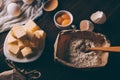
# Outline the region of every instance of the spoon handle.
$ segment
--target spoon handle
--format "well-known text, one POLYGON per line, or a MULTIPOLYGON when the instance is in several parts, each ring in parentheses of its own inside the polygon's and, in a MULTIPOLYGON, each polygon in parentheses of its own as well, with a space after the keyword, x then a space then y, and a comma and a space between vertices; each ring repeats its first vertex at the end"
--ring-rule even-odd
POLYGON ((100 50, 98 51, 103 51, 116 52, 120 52, 120 46, 117 46, 113 47, 101 47, 89 48, 87 49, 91 51, 92 50, 96 51, 100 50))

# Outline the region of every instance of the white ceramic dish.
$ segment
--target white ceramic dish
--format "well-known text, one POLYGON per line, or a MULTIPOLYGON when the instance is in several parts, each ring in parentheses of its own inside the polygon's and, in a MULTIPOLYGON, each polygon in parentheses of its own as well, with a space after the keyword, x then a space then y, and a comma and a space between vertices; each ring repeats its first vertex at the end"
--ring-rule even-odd
POLYGON ((56 14, 55 12, 54 18, 54 22, 57 28, 62 29, 69 29, 71 24, 72 24, 73 20, 73 16, 72 13, 66 10, 62 10, 58 11, 56 14), (66 25, 61 25, 57 23, 56 18, 59 14, 63 14, 61 13, 65 13, 69 15, 70 17, 70 23, 66 25))
POLYGON ((10 60, 15 61, 13 62, 25 63, 34 61, 40 57, 44 49, 45 41, 43 43, 42 50, 39 50, 37 54, 34 56, 30 58, 23 58, 21 59, 14 56, 10 53, 9 53, 7 44, 8 36, 10 35, 10 31, 7 36, 6 37, 6 38, 4 42, 4 46, 3 50, 4 48, 4 53, 5 57, 9 59, 10 60))

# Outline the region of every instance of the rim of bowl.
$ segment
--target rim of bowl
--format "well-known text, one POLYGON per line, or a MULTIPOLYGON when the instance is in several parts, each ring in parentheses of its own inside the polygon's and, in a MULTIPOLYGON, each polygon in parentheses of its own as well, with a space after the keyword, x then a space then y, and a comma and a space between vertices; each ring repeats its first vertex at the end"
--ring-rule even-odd
POLYGON ((66 10, 61 10, 57 12, 56 12, 54 16, 54 20, 55 24, 59 25, 57 27, 59 26, 61 28, 65 28, 72 24, 73 20, 73 16, 72 13, 66 10), (70 17, 70 23, 66 25, 61 25, 57 23, 56 18, 57 15, 61 13, 67 13, 70 17))

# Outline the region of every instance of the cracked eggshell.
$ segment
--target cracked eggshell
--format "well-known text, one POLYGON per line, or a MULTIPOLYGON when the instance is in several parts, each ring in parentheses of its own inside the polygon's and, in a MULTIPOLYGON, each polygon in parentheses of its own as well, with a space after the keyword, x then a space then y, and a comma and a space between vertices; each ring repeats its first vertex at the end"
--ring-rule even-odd
POLYGON ((20 15, 21 13, 20 6, 19 6, 15 3, 11 3, 7 6, 7 10, 8 14, 13 15, 11 16, 16 17, 20 15))
POLYGON ((80 23, 80 30, 83 31, 93 31, 94 29, 94 25, 91 21, 87 20, 82 20, 80 23))
POLYGON ((45 4, 44 5, 43 9, 46 11, 51 11, 55 10, 58 6, 58 0, 47 0, 45 4))
POLYGON ((94 13, 93 13, 90 18, 94 23, 98 24, 102 24, 106 22, 106 16, 103 11, 98 11, 94 13))
POLYGON ((22 1, 26 4, 32 4, 34 0, 24 0, 22 1))

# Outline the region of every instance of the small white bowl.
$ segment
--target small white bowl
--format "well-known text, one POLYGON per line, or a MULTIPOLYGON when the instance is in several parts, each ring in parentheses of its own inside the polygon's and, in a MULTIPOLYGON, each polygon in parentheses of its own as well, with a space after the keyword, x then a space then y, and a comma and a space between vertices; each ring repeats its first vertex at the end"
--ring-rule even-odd
POLYGON ((72 24, 73 20, 73 16, 70 12, 65 10, 60 10, 62 11, 57 11, 59 12, 55 13, 54 18, 54 22, 57 28, 62 29, 69 29, 71 24, 72 24), (63 13, 65 13, 69 15, 70 19, 70 20, 69 24, 65 25, 62 25, 57 22, 56 19, 58 16, 59 15, 63 13))

